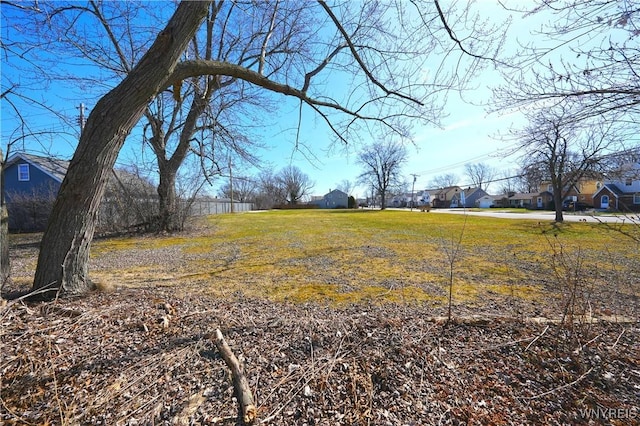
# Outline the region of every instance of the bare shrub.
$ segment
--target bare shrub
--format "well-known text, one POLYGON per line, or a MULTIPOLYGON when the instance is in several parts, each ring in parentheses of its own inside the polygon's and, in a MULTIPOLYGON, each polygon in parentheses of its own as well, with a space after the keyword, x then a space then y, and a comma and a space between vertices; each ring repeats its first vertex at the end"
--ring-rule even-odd
POLYGON ((570 330, 575 330, 576 326, 589 324, 592 317, 591 299, 594 288, 594 280, 585 263, 586 258, 584 252, 579 248, 571 253, 554 235, 554 239, 547 239, 552 253, 550 266, 553 278, 561 297, 561 323, 570 330))
POLYGON ((447 269, 448 287, 448 297, 447 322, 450 322, 452 318, 452 300, 455 269, 455 264, 463 258, 463 251, 462 242, 465 232, 467 219, 467 215, 465 213, 462 228, 459 233, 459 235, 452 234, 447 237, 441 235, 440 242, 440 249, 445 254, 448 270, 447 269))
POLYGON ((7 195, 7 202, 6 202, 9 218, 9 227, 10 231, 29 232, 43 231, 46 227, 53 204, 57 194, 57 188, 53 185, 45 185, 26 192, 9 191, 7 195))

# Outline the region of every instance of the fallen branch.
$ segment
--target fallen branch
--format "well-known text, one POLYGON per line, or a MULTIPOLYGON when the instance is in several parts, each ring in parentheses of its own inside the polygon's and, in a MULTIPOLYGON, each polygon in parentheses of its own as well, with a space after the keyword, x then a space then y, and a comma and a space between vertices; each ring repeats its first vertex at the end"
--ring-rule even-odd
POLYGON ((239 420, 245 425, 250 425, 255 424, 257 417, 257 411, 248 382, 243 373, 242 368, 238 360, 225 340, 220 330, 216 329, 214 342, 216 347, 227 365, 230 369, 232 374, 234 391, 238 404, 238 412, 239 420))
POLYGON ((609 350, 611 350, 615 349, 615 348, 619 342, 623 334, 625 333, 626 329, 623 329, 621 333, 618 336, 614 344, 610 347, 609 346, 609 350))
POLYGON ((548 324, 547 326, 540 335, 539 335, 532 340, 527 346, 524 351, 528 351, 530 347, 546 333, 549 328, 548 324))

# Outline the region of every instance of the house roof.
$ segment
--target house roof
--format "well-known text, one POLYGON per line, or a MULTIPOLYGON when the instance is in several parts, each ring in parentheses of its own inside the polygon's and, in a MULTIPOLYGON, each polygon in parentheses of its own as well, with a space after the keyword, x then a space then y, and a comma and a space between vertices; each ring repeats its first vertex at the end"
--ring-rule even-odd
POLYGON ((7 161, 5 165, 5 168, 17 163, 21 161, 26 162, 37 168, 59 182, 63 180, 69 165, 69 161, 58 159, 51 157, 44 157, 22 152, 19 152, 12 155, 7 161))
POLYGON ((464 189, 465 198, 469 200, 473 200, 478 199, 486 195, 488 195, 485 190, 484 190, 479 187, 466 187, 468 188, 464 189))
POLYGON ((507 198, 517 200, 529 200, 538 195, 538 193, 517 193, 513 195, 507 198))
POLYGON ((619 187, 614 184, 609 183, 605 183, 602 187, 597 190, 593 195, 594 197, 596 196, 602 191, 606 189, 607 190, 613 195, 617 198, 625 194, 625 192, 619 188, 619 187))
MULTIPOLYGON (((19 152, 12 155, 6 162, 5 167, 22 162, 26 162, 37 168, 55 180, 61 183, 69 166, 70 161, 54 158, 35 155, 22 152, 19 152)), ((155 188, 152 184, 134 173, 121 169, 114 169, 115 178, 128 188, 136 191, 140 193, 146 193, 155 194, 155 188)), ((108 180, 113 184, 117 184, 112 181, 112 176, 108 180)))
POLYGON ((465 189, 463 189, 466 197, 468 197, 479 191, 481 189, 478 187, 469 187, 465 189))
POLYGON ((437 197, 441 194, 444 193, 445 195, 452 191, 459 191, 462 189, 458 186, 447 186, 449 187, 430 189, 425 190, 430 193, 432 196, 437 197))
POLYGON ((325 195, 324 197, 330 196, 332 194, 340 196, 347 196, 349 195, 340 190, 336 189, 333 190, 326 194, 325 195))

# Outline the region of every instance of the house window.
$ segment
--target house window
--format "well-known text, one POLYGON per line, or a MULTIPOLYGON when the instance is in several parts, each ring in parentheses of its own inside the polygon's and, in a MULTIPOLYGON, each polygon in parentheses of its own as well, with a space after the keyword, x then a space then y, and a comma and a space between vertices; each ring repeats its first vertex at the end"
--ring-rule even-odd
POLYGON ((631 186, 632 184, 632 180, 631 178, 627 178, 625 181, 625 185, 627 186, 631 186))
POLYGON ((30 181, 29 165, 30 164, 19 164, 18 167, 18 181, 30 181))
POLYGON ((552 193, 553 191, 553 185, 551 184, 549 184, 547 188, 547 191, 552 193))
POLYGON ((640 193, 636 193, 635 195, 634 193, 633 200, 633 204, 640 204, 640 193))

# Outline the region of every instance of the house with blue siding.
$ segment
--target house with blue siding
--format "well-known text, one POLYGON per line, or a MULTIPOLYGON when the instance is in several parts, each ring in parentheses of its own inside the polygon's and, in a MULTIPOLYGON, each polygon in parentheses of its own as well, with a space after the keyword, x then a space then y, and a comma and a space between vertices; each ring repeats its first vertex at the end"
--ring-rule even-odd
MULTIPOLYGON (((44 230, 61 185, 69 165, 69 161, 20 152, 13 155, 8 159, 4 167, 2 176, 5 201, 9 215, 9 229, 14 232, 35 232, 44 230)), ((137 223, 142 220, 139 216, 156 213, 158 206, 156 189, 154 185, 136 174, 120 169, 115 169, 109 176, 98 218, 98 226, 108 230, 115 229, 118 225, 126 228, 127 224, 137 223)))
POLYGON ((3 186, 5 201, 9 215, 9 230, 22 232, 43 230, 46 225, 52 207, 67 169, 70 162, 49 157, 43 157, 21 152, 14 154, 8 158, 3 170, 3 186))

